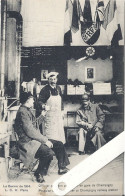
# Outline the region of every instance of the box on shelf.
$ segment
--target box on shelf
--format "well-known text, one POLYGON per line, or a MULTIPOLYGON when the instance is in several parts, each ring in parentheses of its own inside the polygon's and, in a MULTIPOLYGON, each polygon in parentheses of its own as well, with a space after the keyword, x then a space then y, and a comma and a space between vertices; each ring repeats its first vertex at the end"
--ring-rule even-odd
POLYGON ((96 95, 111 95, 111 83, 97 82, 95 83, 93 83, 93 94, 96 95))
POLYGON ((67 85, 67 95, 81 95, 85 93, 85 85, 80 85, 76 86, 72 85, 67 85))
POLYGON ((67 85, 67 95, 75 95, 76 93, 76 89, 74 85, 67 85))
POLYGON ((122 85, 116 85, 116 93, 119 94, 124 94, 124 90, 122 85))
POLYGON ((85 85, 78 85, 80 86, 76 86, 76 95, 83 95, 85 92, 85 85))

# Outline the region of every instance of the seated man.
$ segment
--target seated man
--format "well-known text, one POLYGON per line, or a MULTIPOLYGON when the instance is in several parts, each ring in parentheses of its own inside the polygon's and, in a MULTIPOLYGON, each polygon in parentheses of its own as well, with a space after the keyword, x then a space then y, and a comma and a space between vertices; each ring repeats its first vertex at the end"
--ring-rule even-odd
POLYGON ((65 162, 65 150, 64 146, 62 142, 58 141, 49 140, 47 137, 42 135, 36 125, 37 125, 37 120, 33 114, 31 108, 33 108, 34 100, 32 94, 28 92, 23 92, 25 93, 21 94, 20 101, 22 104, 19 109, 15 120, 15 130, 19 138, 19 144, 20 158, 23 162, 26 167, 30 167, 35 160, 35 159, 39 159, 39 164, 35 174, 36 177, 38 182, 42 183, 44 180, 42 175, 46 175, 51 161, 53 159, 54 151, 58 161, 59 170, 58 172, 60 175, 65 173, 68 171, 66 167, 64 167, 68 164, 65 162))
POLYGON ((39 159, 39 164, 35 174, 37 181, 41 183, 45 181, 44 180, 43 175, 46 175, 51 161, 53 158, 53 154, 54 154, 51 148, 53 147, 53 144, 44 136, 40 133, 39 129, 36 128, 36 119, 32 112, 31 108, 33 108, 34 100, 32 94, 29 92, 23 92, 25 93, 21 94, 20 101, 22 104, 19 109, 17 113, 15 121, 15 125, 14 127, 17 134, 19 138, 18 145, 19 143, 19 148, 20 158, 23 162, 26 167, 30 167, 36 159, 39 159))
POLYGON ((89 142, 90 140, 91 145, 96 149, 93 150, 97 150, 98 149, 106 143, 106 142, 103 136, 102 131, 105 119, 105 115, 104 114, 100 108, 97 104, 94 104, 90 102, 90 99, 88 94, 84 94, 82 97, 82 106, 77 112, 76 118, 76 122, 80 129, 79 130, 79 154, 85 153, 85 146, 87 142, 86 141, 87 138, 89 142))

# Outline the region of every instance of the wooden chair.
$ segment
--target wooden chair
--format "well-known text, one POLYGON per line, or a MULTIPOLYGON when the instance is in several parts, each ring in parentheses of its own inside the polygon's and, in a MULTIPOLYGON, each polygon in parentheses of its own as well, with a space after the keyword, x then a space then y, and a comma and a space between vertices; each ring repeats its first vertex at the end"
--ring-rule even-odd
POLYGON ((17 134, 14 129, 13 127, 13 133, 15 137, 16 140, 15 145, 15 153, 16 153, 18 154, 15 154, 15 157, 13 153, 13 157, 11 152, 10 157, 11 158, 13 159, 12 163, 13 162, 11 166, 14 167, 14 166, 18 166, 19 170, 16 176, 17 177, 23 173, 25 174, 29 174, 31 177, 33 182, 35 180, 34 177, 34 173, 33 171, 35 167, 38 163, 38 160, 37 160, 33 163, 32 163, 31 167, 26 168, 22 161, 22 160, 19 159, 19 150, 20 152, 18 142, 19 139, 17 134))
POLYGON ((64 127, 66 139, 66 141, 67 145, 69 141, 68 140, 69 136, 72 135, 76 135, 74 136, 78 137, 78 132, 79 128, 76 123, 76 112, 74 111, 67 111, 67 126, 64 127))

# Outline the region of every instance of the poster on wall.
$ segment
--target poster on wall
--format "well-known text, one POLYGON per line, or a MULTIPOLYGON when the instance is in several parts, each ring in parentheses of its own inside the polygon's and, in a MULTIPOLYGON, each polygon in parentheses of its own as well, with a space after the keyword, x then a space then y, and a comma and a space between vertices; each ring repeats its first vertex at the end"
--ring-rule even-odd
POLYGON ((111 95, 111 83, 104 83, 101 82, 97 83, 93 83, 93 95, 111 95))
POLYGON ((91 81, 95 80, 96 75, 94 74, 96 74, 95 71, 95 67, 85 67, 85 81, 93 82, 91 81))
POLYGON ((41 81, 47 81, 46 75, 48 74, 48 70, 41 70, 41 81))
POLYGON ((108 0, 95 2, 95 0, 56 0, 52 1, 30 0, 12 1, 0 0, 1 29, 0 72, 0 178, 0 196, 54 196, 58 195, 81 196, 125 196, 125 181, 124 183, 125 155, 124 106, 124 46, 118 44, 123 42, 124 32, 121 24, 124 14, 121 0, 108 0), (34 80, 32 92, 20 89, 20 83, 21 67, 25 62, 28 67, 27 78, 39 77, 34 80), (8 94, 8 83, 13 74, 16 77, 10 82, 15 82, 16 96, 13 97, 8 94), (22 44, 24 48, 30 47, 30 55, 22 55, 21 49, 22 44), (85 52, 85 56, 79 49, 81 44, 85 52), (37 56, 33 55, 35 48, 39 49, 37 56), (119 26, 121 28, 122 38, 119 32, 119 26), (48 81, 46 85, 42 81, 48 81), (90 46, 94 44, 94 49, 90 46), (118 14, 118 20, 115 18, 118 14), (65 43, 65 37, 68 43, 65 43), (50 77, 49 81, 46 75, 50 77), (63 60, 67 62, 63 64, 63 60))

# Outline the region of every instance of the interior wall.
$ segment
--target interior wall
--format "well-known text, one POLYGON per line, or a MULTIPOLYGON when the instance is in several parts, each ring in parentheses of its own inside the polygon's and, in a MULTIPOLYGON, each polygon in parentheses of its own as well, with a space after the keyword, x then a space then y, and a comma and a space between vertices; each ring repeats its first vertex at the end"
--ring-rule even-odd
MULTIPOLYGON (((113 28, 117 25, 115 24, 120 24, 121 29, 122 33, 123 39, 119 41, 119 45, 124 45, 124 0, 116 0, 116 7, 117 5, 116 14, 116 19, 111 21, 111 31, 107 33, 103 27, 101 25, 100 31, 100 35, 97 41, 93 45, 97 46, 102 45, 109 45, 111 44, 111 40, 109 38, 109 34, 112 33, 113 28)), ((72 30, 72 41, 71 45, 74 46, 87 46, 87 45, 83 40, 81 36, 81 25, 79 25, 79 30, 77 32, 73 32, 72 30)), ((91 9, 92 19, 94 22, 95 20, 95 13, 97 4, 95 3, 98 2, 94 0, 90 0, 91 9)), ((82 10, 84 9, 85 1, 86 0, 79 0, 82 10)), ((104 7, 105 9, 107 5, 109 1, 110 0, 104 0, 104 7)), ((73 0, 72 1, 73 3, 73 0)))
POLYGON ((110 59, 106 59, 104 60, 97 58, 99 59, 93 60, 94 59, 82 60, 81 62, 77 63, 76 62, 74 59, 68 60, 67 64, 68 74, 68 79, 74 80, 73 81, 77 79, 83 83, 86 82, 91 82, 102 81, 106 82, 107 81, 111 81, 113 77, 113 73, 112 62, 110 59), (94 79, 86 80, 86 68, 94 68, 95 73, 95 77, 94 79))
MULTIPOLYGON (((36 0, 7 0, 7 7, 8 11, 15 11, 20 12, 20 9, 23 17, 23 45, 27 47, 28 46, 40 46, 44 45, 48 46, 59 45, 63 46, 64 42, 65 26, 67 26, 68 22, 68 18, 66 18, 65 7, 66 9, 66 1, 64 0, 51 0, 53 1, 48 0, 44 1, 40 0, 34 1, 36 0)), ((122 31, 122 36, 123 34, 124 35, 124 2, 123 0, 116 0, 117 6, 117 19, 122 31)), ((79 31, 75 32, 75 34, 72 30, 72 41, 71 45, 74 46, 89 46, 82 40, 81 33, 81 26, 79 26, 79 31)), ((105 45, 109 45, 111 44, 111 40, 109 40, 108 36, 105 31, 104 28, 101 28, 100 33, 99 39, 97 41, 94 45, 99 45, 97 46, 105 45)), ((92 18, 94 21, 96 8, 96 4, 95 0, 90 0, 92 14, 92 18)), ((72 2, 68 8, 68 14, 72 19, 72 14, 71 10, 72 6, 72 2)), ((81 5, 83 11, 85 0, 79 0, 81 5)), ((123 39, 119 41, 119 45, 124 45, 124 36, 123 37, 123 39)), ((105 6, 103 7, 106 7, 108 0, 104 1, 105 6)), ((72 1, 74 0, 69 0, 72 1)))
POLYGON ((55 71, 59 73, 58 80, 58 84, 65 85, 67 81, 67 61, 64 59, 56 60, 58 59, 50 60, 40 60, 36 59, 36 60, 31 58, 30 60, 30 57, 28 61, 22 61, 25 59, 22 59, 21 74, 21 81, 29 82, 30 81, 34 78, 38 79, 36 80, 42 82, 42 84, 46 84, 48 82, 43 80, 42 81, 41 75, 41 71, 44 70, 49 71, 47 72, 55 71))
MULTIPOLYGON (((23 46, 27 47, 30 46, 49 46, 58 45, 63 46, 64 44, 64 34, 71 29, 71 22, 68 21, 72 21, 73 0, 69 0, 68 8, 66 12, 66 0, 59 0, 61 1, 55 0, 45 0, 47 1, 38 0, 34 3, 35 0, 22 0, 21 12, 23 19, 23 46), (65 25, 66 27, 68 23, 68 27, 66 32, 65 30, 65 25)), ((111 44, 111 40, 108 35, 112 32, 115 25, 117 30, 117 24, 121 24, 120 25, 122 31, 122 35, 124 35, 124 1, 122 0, 116 0, 117 6, 116 21, 114 20, 111 21, 112 27, 110 32, 108 32, 101 26, 100 30, 100 34, 97 40, 94 44, 95 46, 98 45, 98 46, 103 45, 109 45, 111 44)), ((81 36, 81 26, 79 21, 79 30, 74 32, 72 30, 72 41, 71 45, 74 46, 86 46, 89 44, 86 44, 83 40, 81 36)), ((96 11, 97 1, 94 0, 90 0, 91 9, 92 15, 92 20, 95 21, 95 15, 96 11)), ((79 0, 81 7, 82 11, 84 10, 85 0, 79 0)), ((118 42, 120 45, 124 45, 124 38, 118 42)), ((109 0, 105 0, 104 3, 104 7, 105 9, 109 0)), ((9 0, 10 2, 12 1, 13 2, 15 0, 9 0)), ((76 19, 77 21, 77 16, 76 19)))
POLYGON ((23 46, 27 47, 30 46, 50 46, 59 45, 63 46, 64 38, 64 21, 65 15, 66 1, 64 0, 45 0, 47 1, 39 0, 36 1, 32 0, 22 0, 21 12, 23 19, 23 46))

